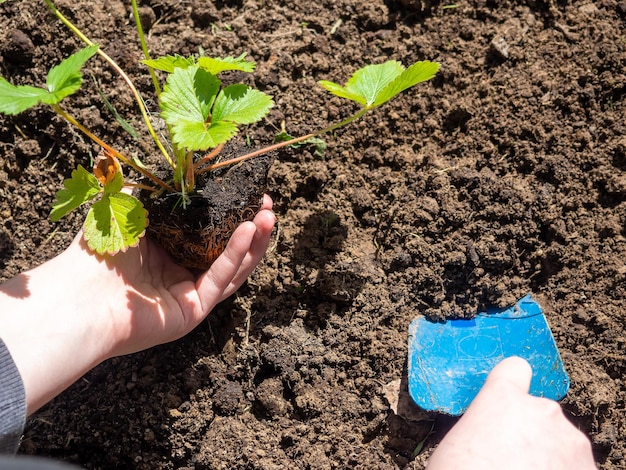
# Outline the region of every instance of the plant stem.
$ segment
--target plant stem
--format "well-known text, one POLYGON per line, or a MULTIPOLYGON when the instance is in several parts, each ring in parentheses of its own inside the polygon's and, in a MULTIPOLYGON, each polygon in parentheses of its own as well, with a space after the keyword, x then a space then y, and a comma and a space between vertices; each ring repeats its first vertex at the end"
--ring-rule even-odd
POLYGON ((129 187, 141 189, 153 192, 156 192, 157 190, 156 188, 138 183, 134 183, 126 182, 125 181, 124 186, 129 187))
MULTIPOLYGON (((119 65, 101 49, 99 47, 97 53, 114 68, 121 78, 125 81, 136 100, 148 131, 157 146, 171 167, 175 168, 174 163, 167 151, 156 134, 153 128, 143 101, 132 81, 119 65)), ((49 8, 59 19, 65 25, 79 38, 88 45, 94 45, 93 41, 81 32, 81 30, 68 20, 54 5, 51 0, 44 0, 49 8)))
MULTIPOLYGON (((137 0, 131 0, 133 13, 140 42, 144 56, 147 60, 151 59, 150 53, 146 43, 145 36, 141 22, 137 4, 137 0)), ((161 92, 161 88, 158 79, 154 70, 152 67, 148 67, 148 69, 152 79, 156 95, 159 96, 161 92)))
POLYGON ((124 163, 148 178, 156 184, 166 190, 173 191, 171 187, 148 171, 135 164, 134 162, 113 148, 94 134, 91 131, 81 124, 72 116, 64 110, 57 104, 52 105, 52 106, 56 113, 82 132, 94 142, 102 147, 124 163))
POLYGON ((312 135, 314 137, 330 132, 346 125, 360 118, 361 117, 372 108, 364 107, 353 115, 339 122, 325 128, 319 131, 314 132, 312 135))
POLYGON ((195 186, 195 174, 193 162, 193 152, 189 151, 186 154, 186 160, 184 168, 186 169, 186 173, 184 181, 182 182, 186 187, 187 192, 192 192, 195 186))
POLYGON ((280 142, 261 149, 259 149, 238 157, 213 164, 196 171, 197 174, 201 174, 210 171, 227 166, 236 164, 251 158, 257 157, 284 147, 295 144, 320 135, 319 133, 313 133, 291 139, 287 141, 280 142))
POLYGON ((195 163, 193 167, 196 172, 200 166, 214 158, 220 153, 224 146, 224 143, 221 143, 209 153, 202 158, 202 159, 195 163))
POLYGON ((201 174, 210 171, 226 166, 236 164, 251 158, 255 157, 307 140, 332 131, 344 126, 362 117, 370 108, 364 107, 358 111, 358 112, 344 120, 322 129, 309 134, 274 144, 269 146, 246 154, 238 157, 213 164, 196 171, 197 174, 201 174))

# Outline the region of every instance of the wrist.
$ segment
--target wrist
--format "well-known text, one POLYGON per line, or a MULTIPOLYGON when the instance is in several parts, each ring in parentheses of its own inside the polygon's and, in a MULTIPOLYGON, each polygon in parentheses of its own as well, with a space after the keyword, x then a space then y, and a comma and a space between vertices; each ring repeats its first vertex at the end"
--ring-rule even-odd
POLYGON ((0 335, 5 342, 21 374, 26 392, 27 404, 29 415, 109 356, 113 341, 106 325, 106 308, 97 296, 97 281, 90 262, 81 257, 78 246, 75 242, 70 248, 57 257, 40 266, 22 274, 2 285, 0 292, 0 335))

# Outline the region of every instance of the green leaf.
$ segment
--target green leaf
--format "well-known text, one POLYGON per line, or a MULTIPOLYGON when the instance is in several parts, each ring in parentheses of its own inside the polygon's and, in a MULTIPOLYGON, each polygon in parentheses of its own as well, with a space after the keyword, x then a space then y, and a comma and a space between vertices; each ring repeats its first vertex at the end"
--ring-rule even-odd
POLYGON ((401 63, 394 61, 389 61, 382 64, 370 65, 364 67, 356 71, 346 83, 344 87, 332 82, 322 81, 320 84, 330 92, 337 95, 354 101, 365 106, 370 107, 375 102, 378 95, 384 88, 403 72, 404 68, 401 63))
POLYGON ((105 194, 102 199, 94 203, 87 215, 83 227, 84 237, 90 249, 100 254, 108 254, 113 255, 121 251, 125 251, 130 247, 136 246, 144 234, 147 223, 147 212, 139 200, 129 194, 121 193, 105 194))
POLYGON ((440 67, 439 63, 427 61, 422 61, 415 63, 406 69, 378 94, 373 106, 379 106, 397 95, 403 91, 419 83, 429 80, 434 77, 440 67))
POLYGON ((13 85, 0 76, 0 113, 14 115, 18 114, 39 104, 48 93, 45 89, 26 85, 18 86, 13 85))
POLYGON ((201 57, 196 61, 192 56, 188 57, 184 57, 177 54, 173 56, 169 55, 155 59, 143 60, 141 62, 149 67, 169 73, 173 73, 176 68, 187 68, 197 63, 202 69, 214 75, 218 74, 225 71, 237 71, 252 72, 256 65, 254 61, 245 60, 246 52, 238 57, 229 56, 224 58, 201 57))
POLYGON ((114 175, 112 180, 108 182, 104 186, 104 192, 108 194, 118 193, 122 190, 124 183, 124 177, 120 172, 116 172, 114 175))
POLYGON ((242 84, 234 84, 223 89, 219 94, 214 104, 212 120, 217 121, 230 121, 239 124, 250 124, 261 120, 268 112, 274 103, 269 95, 242 84))
POLYGON ((206 150, 227 141, 237 133, 237 124, 248 124, 260 120, 273 104, 271 98, 263 93, 241 84, 231 85, 220 91, 221 81, 214 75, 196 66, 185 69, 176 69, 168 78, 161 96, 161 106, 162 116, 172 129, 172 140, 181 147, 189 151, 206 150))
POLYGON ((364 106, 366 106, 367 103, 365 98, 357 93, 351 91, 347 89, 347 88, 336 83, 324 80, 320 80, 318 83, 324 88, 331 93, 339 97, 354 101, 364 106))
POLYGON ((52 221, 57 221, 81 205, 91 200, 97 195, 102 192, 102 188, 97 178, 90 173, 83 167, 80 164, 76 169, 72 171, 71 178, 64 181, 64 189, 59 190, 56 195, 56 200, 53 204, 50 216, 52 221))
POLYGON ((172 127, 172 138, 175 143, 190 150, 201 150, 200 144, 206 140, 201 136, 208 131, 211 109, 221 85, 221 81, 213 75, 201 69, 197 65, 184 69, 178 68, 169 75, 160 99, 160 105, 163 119, 172 127))
POLYGON ((176 68, 181 68, 185 69, 195 64, 195 61, 193 57, 186 58, 177 54, 173 56, 169 55, 155 59, 143 60, 141 62, 149 67, 169 73, 173 73, 176 68))
POLYGON ((47 104, 55 104, 59 102, 64 98, 74 93, 80 88, 83 78, 82 79, 81 69, 86 62, 98 51, 98 45, 91 45, 80 50, 63 61, 58 65, 52 68, 47 77, 46 84, 50 95, 41 101, 47 104))
POLYGON ((0 76, 0 113, 13 115, 18 114, 41 103, 50 104, 56 104, 79 89, 82 83, 82 77, 80 70, 86 61, 96 53, 98 46, 94 45, 83 49, 72 55, 50 70, 47 80, 47 89, 25 85, 15 86, 0 76))
POLYGON ((407 69, 398 61, 388 61, 382 64, 369 65, 357 70, 343 86, 333 82, 323 80, 319 82, 321 86, 334 95, 354 101, 367 108, 377 107, 413 85, 432 78, 439 68, 439 64, 427 61, 414 63, 407 69))
POLYGON ((201 68, 215 75, 225 71, 237 71, 250 72, 254 71, 256 65, 254 61, 245 60, 246 54, 245 52, 238 57, 235 58, 231 56, 223 58, 200 57, 197 62, 201 68))
POLYGON ((223 122, 212 122, 208 127, 205 123, 199 122, 191 122, 178 126, 173 137, 174 141, 189 151, 202 151, 211 148, 216 148, 219 144, 227 141, 237 133, 237 127, 235 123, 221 121, 223 122))

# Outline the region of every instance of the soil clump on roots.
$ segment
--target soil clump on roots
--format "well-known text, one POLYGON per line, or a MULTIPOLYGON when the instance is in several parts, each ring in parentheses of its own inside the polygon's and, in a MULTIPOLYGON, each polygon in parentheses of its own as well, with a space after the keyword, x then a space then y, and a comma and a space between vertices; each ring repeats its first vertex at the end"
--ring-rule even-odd
POLYGON ((140 196, 150 215, 150 222, 147 231, 179 264, 188 268, 204 271, 208 269, 215 260, 224 250, 233 232, 242 222, 252 220, 262 206, 263 196, 267 189, 267 179, 273 158, 265 156, 261 156, 244 161, 231 167, 227 167, 203 174, 197 181, 197 187, 202 188, 191 195, 169 194, 152 197, 148 191, 141 191, 140 196))

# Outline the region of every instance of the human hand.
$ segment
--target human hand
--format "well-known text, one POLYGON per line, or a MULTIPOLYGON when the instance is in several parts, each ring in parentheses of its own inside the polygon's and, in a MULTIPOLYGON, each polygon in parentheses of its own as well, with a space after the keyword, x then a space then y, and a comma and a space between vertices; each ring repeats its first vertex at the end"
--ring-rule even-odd
POLYGON ((225 251, 213 264, 209 270, 196 279, 192 273, 176 264, 158 245, 145 237, 137 247, 112 257, 96 255, 88 250, 82 236, 78 235, 63 253, 49 261, 0 285, 0 336, 7 346, 20 372, 24 383, 29 414, 66 388, 94 366, 111 357, 135 352, 182 337, 200 323, 217 304, 235 292, 243 283, 263 256, 268 246, 275 219, 270 198, 266 195, 262 209, 252 221, 241 224, 230 239, 225 251))
POLYGON ((427 466, 428 470, 480 469, 485 470, 517 469, 586 470, 596 468, 589 440, 566 418, 558 402, 544 398, 534 397, 528 394, 532 373, 529 363, 518 357, 511 357, 504 360, 491 371, 485 384, 464 415, 443 439, 431 457, 427 466))
POLYGON ((262 208, 253 221, 241 224, 233 234, 224 252, 212 265, 210 269, 197 278, 188 270, 179 266, 157 245, 150 240, 142 241, 139 248, 108 258, 102 274, 110 284, 104 292, 118 294, 118 298, 112 296, 110 300, 111 324, 116 325, 114 341, 110 356, 116 356, 134 352, 177 339, 187 334, 200 323, 217 304, 231 295, 243 284, 264 255, 268 246, 275 219, 271 210, 273 201, 266 195, 262 208), (127 308, 119 309, 123 302, 122 295, 126 298, 127 308))

